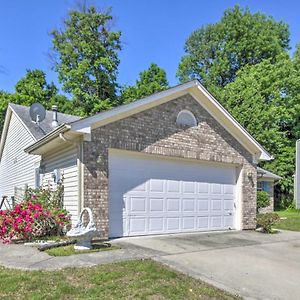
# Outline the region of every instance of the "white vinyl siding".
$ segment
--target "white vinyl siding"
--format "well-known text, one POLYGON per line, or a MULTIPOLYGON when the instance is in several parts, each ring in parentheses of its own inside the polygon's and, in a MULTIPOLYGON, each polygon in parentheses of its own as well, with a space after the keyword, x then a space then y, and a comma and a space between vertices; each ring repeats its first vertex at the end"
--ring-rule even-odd
POLYGON ((14 187, 24 187, 25 183, 30 187, 35 187, 35 169, 39 164, 40 156, 36 155, 32 155, 25 153, 24 148, 35 142, 35 140, 17 117, 12 113, 6 138, 0 163, 0 196, 8 196, 9 198, 14 195, 14 187))
POLYGON ((78 184, 78 178, 77 155, 77 148, 71 144, 69 147, 65 147, 51 152, 43 155, 42 166, 43 170, 43 174, 41 176, 41 182, 44 187, 47 186, 53 187, 54 182, 52 174, 53 174, 54 170, 59 170, 62 180, 63 178, 64 192, 64 207, 71 213, 72 217, 72 221, 73 225, 77 220, 78 214, 78 197, 79 193, 78 184))

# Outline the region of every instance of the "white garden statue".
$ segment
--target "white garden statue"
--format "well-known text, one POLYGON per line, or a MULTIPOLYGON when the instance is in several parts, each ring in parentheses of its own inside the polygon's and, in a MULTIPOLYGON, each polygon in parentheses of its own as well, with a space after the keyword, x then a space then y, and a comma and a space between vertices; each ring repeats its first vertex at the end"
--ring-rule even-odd
POLYGON ((76 225, 69 231, 68 231, 66 235, 71 238, 76 239, 76 244, 74 245, 74 249, 77 250, 88 250, 92 248, 92 246, 91 242, 93 237, 97 235, 97 230, 94 221, 91 209, 89 208, 83 208, 81 212, 78 220, 76 225), (89 223, 85 227, 82 220, 84 211, 88 211, 87 212, 89 216, 89 223))

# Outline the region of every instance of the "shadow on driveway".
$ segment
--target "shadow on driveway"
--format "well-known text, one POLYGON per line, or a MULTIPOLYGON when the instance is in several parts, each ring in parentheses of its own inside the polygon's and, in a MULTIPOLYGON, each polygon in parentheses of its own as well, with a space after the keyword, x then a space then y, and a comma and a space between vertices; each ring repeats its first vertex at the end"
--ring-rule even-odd
POLYGON ((131 245, 144 250, 152 252, 153 258, 187 274, 205 281, 233 293, 237 293, 248 299, 299 299, 300 291, 300 232, 282 231, 276 234, 269 235, 251 231, 234 232, 202 233, 181 234, 160 236, 124 238, 117 240, 118 243, 131 245))

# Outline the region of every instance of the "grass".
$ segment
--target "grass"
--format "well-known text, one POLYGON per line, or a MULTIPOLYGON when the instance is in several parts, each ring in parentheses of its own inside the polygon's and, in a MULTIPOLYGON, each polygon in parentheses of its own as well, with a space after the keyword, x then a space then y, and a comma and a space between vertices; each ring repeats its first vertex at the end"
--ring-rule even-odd
POLYGON ((114 245, 107 247, 96 247, 90 250, 85 250, 77 251, 74 249, 74 245, 67 245, 69 246, 60 247, 49 249, 45 251, 46 253, 52 256, 67 256, 85 253, 93 253, 97 252, 115 250, 120 249, 120 247, 115 245, 114 245))
POLYGON ((287 209, 289 210, 280 211, 276 211, 277 214, 281 217, 286 219, 282 220, 273 226, 277 229, 289 230, 294 231, 300 231, 300 210, 292 209, 287 209))
POLYGON ((154 299, 241 299, 223 291, 197 280, 172 270, 158 263, 151 260, 137 260, 86 268, 71 268, 58 271, 26 271, 14 270, 0 267, 0 299, 30 299, 34 300, 43 299, 154 299))

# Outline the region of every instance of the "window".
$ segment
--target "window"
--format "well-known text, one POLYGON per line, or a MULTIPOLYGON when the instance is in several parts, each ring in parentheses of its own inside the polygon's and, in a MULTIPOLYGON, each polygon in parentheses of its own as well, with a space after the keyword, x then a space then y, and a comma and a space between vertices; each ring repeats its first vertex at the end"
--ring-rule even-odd
POLYGON ((177 116, 176 123, 179 125, 189 126, 190 127, 197 126, 197 122, 195 116, 190 111, 186 110, 181 110, 177 116))
POLYGON ((258 181, 257 184, 257 190, 260 191, 264 191, 270 193, 270 183, 266 181, 258 181))
POLYGON ((37 167, 35 169, 35 188, 39 188, 40 186, 40 169, 41 168, 37 167))
POLYGON ((257 191, 262 191, 262 183, 263 182, 259 181, 257 183, 257 191))

